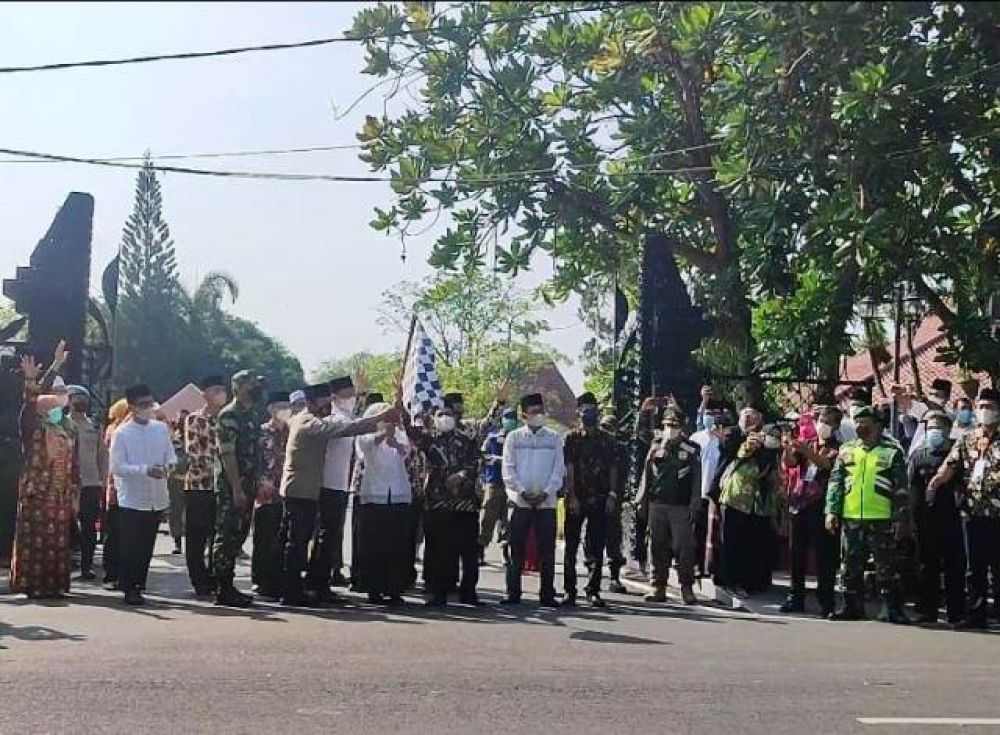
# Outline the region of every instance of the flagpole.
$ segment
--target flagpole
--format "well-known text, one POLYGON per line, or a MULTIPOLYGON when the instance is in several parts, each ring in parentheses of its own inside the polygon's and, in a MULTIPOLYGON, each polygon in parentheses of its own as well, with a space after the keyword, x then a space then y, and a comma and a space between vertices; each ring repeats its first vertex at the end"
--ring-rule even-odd
POLYGON ((406 374, 407 363, 410 358, 410 353, 412 346, 412 342, 418 318, 415 311, 412 316, 408 333, 407 341, 401 365, 397 389, 396 402, 402 401, 403 381, 406 374))

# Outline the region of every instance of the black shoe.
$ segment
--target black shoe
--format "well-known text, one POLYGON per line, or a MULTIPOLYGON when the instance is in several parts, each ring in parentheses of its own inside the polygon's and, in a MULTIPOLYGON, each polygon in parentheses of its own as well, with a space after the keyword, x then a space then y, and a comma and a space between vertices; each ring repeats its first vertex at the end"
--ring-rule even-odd
POLYGON ((481 607, 485 605, 485 603, 481 601, 475 593, 470 594, 461 594, 459 600, 461 604, 477 607, 481 607))
POLYGON ((448 598, 446 594, 435 594, 426 601, 426 606, 442 608, 447 606, 448 602, 448 598))
POLYGON ((985 630, 989 628, 986 620, 984 617, 977 617, 967 616, 953 626, 954 630, 985 630))
POLYGON ((553 597, 554 598, 544 598, 539 601, 539 607, 542 608, 557 609, 561 607, 561 605, 559 601, 553 597))
POLYGON ((121 591, 120 582, 116 579, 105 579, 102 585, 103 589, 110 591, 121 591))
POLYGON ((85 570, 80 573, 79 580, 92 581, 97 579, 97 575, 91 570, 85 570))
POLYGON ((183 551, 182 547, 178 544, 179 545, 175 545, 175 546, 171 552, 172 555, 182 555, 183 551))
POLYGON ((381 593, 370 592, 367 596, 368 602, 372 604, 384 604, 385 600, 381 593))
POLYGON ((222 606, 240 608, 247 608, 252 606, 253 602, 253 598, 240 592, 232 587, 223 587, 217 592, 215 600, 215 605, 222 606))
POLYGON ((329 604, 333 605, 342 603, 343 601, 341 597, 331 590, 316 590, 311 593, 311 597, 318 602, 322 604, 329 604))
POLYGON ((608 591, 613 593, 620 594, 627 594, 628 591, 624 584, 618 579, 611 579, 608 585, 608 591))
POLYGON ((593 593, 587 595, 587 599, 591 606, 595 608, 602 608, 606 607, 605 601, 601 598, 599 594, 593 593))
POLYGON ((822 605, 820 612, 820 617, 826 619, 831 619, 834 613, 834 607, 829 605, 822 605))
POLYGON ((140 606, 145 604, 145 600, 141 593, 138 589, 133 588, 125 592, 124 603, 131 606, 140 606))
POLYGON ((562 605, 565 607, 575 608, 577 605, 577 594, 568 594, 568 593, 563 596, 562 605))
POLYGON ((838 608, 830 615, 829 619, 836 621, 858 621, 867 619, 864 609, 857 604, 852 602, 845 602, 842 606, 838 608))
POLYGON ((938 623, 939 617, 937 613, 921 612, 914 622, 920 625, 934 625, 938 623))
POLYGON ((345 588, 349 586, 349 581, 339 570, 332 575, 331 580, 331 586, 336 587, 345 588))
POLYGON ((301 608, 305 608, 310 609, 319 607, 319 603, 314 599, 306 595, 302 594, 303 595, 284 596, 280 598, 280 604, 286 607, 301 608))
POLYGON ((281 593, 276 589, 265 587, 258 587, 256 593, 259 597, 271 600, 279 600, 281 597, 281 593))
POLYGON ((909 625, 911 621, 902 608, 896 605, 884 602, 879 612, 876 617, 876 621, 901 625, 909 625))
POLYGON ((502 599, 501 599, 499 604, 506 606, 521 606, 522 602, 520 597, 514 597, 508 596, 502 599))
POLYGON ((779 608, 780 613, 802 613, 805 611, 805 607, 803 599, 795 596, 789 596, 783 604, 779 608))

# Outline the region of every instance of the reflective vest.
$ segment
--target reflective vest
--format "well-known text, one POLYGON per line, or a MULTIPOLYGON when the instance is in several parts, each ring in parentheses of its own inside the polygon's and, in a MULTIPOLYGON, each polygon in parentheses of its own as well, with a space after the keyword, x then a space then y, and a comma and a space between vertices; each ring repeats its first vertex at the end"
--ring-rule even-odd
POLYGON ((854 520, 891 520, 893 516, 893 498, 896 491, 892 477, 892 467, 895 453, 900 451, 897 446, 883 442, 869 449, 859 439, 845 443, 841 448, 840 457, 844 465, 844 486, 845 493, 842 518, 854 520))

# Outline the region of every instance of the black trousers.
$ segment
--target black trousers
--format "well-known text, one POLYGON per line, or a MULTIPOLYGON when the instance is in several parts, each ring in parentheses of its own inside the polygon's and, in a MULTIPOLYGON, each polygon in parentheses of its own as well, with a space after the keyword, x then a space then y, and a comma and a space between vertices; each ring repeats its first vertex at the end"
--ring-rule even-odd
POLYGON ((540 569, 540 584, 539 597, 543 600, 555 599, 554 585, 556 530, 556 509, 536 509, 515 507, 511 512, 508 528, 510 555, 510 561, 507 567, 506 584, 508 597, 515 600, 521 599, 522 591, 522 577, 527 541, 530 530, 534 528, 538 550, 540 569))
POLYGON ((252 582, 258 585, 261 593, 270 596, 275 596, 281 592, 282 545, 281 534, 283 508, 279 502, 255 507, 253 517, 253 545, 251 565, 252 582))
POLYGON ((953 623, 965 615, 965 587, 966 557, 961 517, 957 507, 940 502, 930 506, 925 505, 918 507, 916 515, 918 556, 920 579, 920 611, 926 614, 937 616, 941 600, 941 575, 944 573, 947 617, 953 623))
POLYGON ((78 518, 80 526, 81 542, 81 571, 85 572, 92 571, 94 554, 97 542, 97 523, 101 512, 100 508, 103 489, 98 486, 90 486, 81 488, 78 518))
POLYGON ((126 591, 134 589, 138 590, 144 588, 155 544, 157 532, 162 515, 160 511, 137 510, 128 508, 119 508, 119 525, 121 548, 121 588, 126 591))
POLYGON ((108 506, 105 513, 103 554, 102 561, 105 574, 104 582, 117 582, 120 578, 121 568, 120 561, 121 555, 120 544, 120 509, 118 505, 108 506))
MULTIPOLYGON (((623 532, 622 507, 619 502, 611 512, 606 514, 605 525, 605 548, 608 561, 609 575, 612 580, 619 580, 620 571, 626 562, 623 552, 623 532)), ((584 545, 586 563, 588 567, 593 563, 586 541, 584 545)))
POLYGON ((995 580, 1000 579, 1000 518, 971 517, 967 524, 967 535, 969 566, 969 616, 976 620, 985 620, 988 612, 989 575, 995 580))
POLYGON ((479 577, 478 550, 479 525, 478 512, 465 512, 439 509, 423 511, 424 541, 424 575, 427 591, 434 595, 445 595, 457 586, 462 597, 474 596, 479 577))
POLYGON ((359 526, 359 509, 360 503, 356 494, 352 496, 351 507, 351 559, 350 572, 352 589, 356 591, 365 591, 362 580, 361 569, 361 549, 358 532, 359 526))
POLYGON ((283 521, 285 536, 285 544, 282 565, 282 595, 289 599, 300 599, 304 592, 303 573, 306 569, 308 560, 308 547, 316 526, 318 506, 318 500, 296 498, 285 498, 283 504, 283 521))
POLYGON ((210 556, 215 531, 216 502, 214 492, 197 491, 187 493, 185 508, 185 554, 187 569, 192 586, 197 590, 207 590, 214 587, 210 556))
POLYGON ((830 609, 834 606, 836 576, 840 563, 840 542, 839 535, 829 533, 825 528, 825 519, 823 503, 819 502, 790 515, 789 546, 791 573, 791 594, 801 600, 805 597, 806 573, 809 551, 814 551, 817 567, 817 598, 822 608, 830 609))
POLYGON ((770 519, 745 513, 727 506, 722 506, 721 558, 722 562, 721 578, 716 582, 729 587, 741 587, 751 594, 763 591, 770 586, 771 565, 774 555, 774 534, 770 527, 770 519))
POLYGON ((320 492, 318 518, 314 542, 308 563, 306 582, 308 588, 315 591, 329 590, 333 573, 340 574, 343 566, 343 554, 344 532, 349 496, 346 491, 323 488, 320 492))
POLYGON ((702 497, 702 512, 695 518, 694 527, 694 532, 696 549, 695 562, 698 575, 700 578, 706 576, 707 564, 707 545, 709 526, 708 522, 709 510, 709 500, 702 497))
POLYGON ((632 547, 631 551, 633 559, 640 564, 646 564, 648 557, 648 522, 646 518, 641 518, 636 514, 633 521, 633 528, 632 547))
POLYGON ((566 514, 564 522, 564 589, 567 597, 577 597, 577 556, 581 541, 584 523, 586 523, 586 534, 584 542, 588 574, 585 590, 586 594, 599 594, 602 578, 604 549, 606 543, 609 518, 602 503, 594 507, 582 507, 576 512, 566 514))

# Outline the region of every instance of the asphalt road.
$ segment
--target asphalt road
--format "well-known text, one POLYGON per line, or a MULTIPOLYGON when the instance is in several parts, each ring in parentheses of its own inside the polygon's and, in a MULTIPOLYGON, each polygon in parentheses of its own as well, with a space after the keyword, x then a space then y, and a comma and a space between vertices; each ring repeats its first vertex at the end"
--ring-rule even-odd
MULTIPOLYGON (((416 595, 401 609, 376 608, 349 592, 344 608, 302 613, 263 603, 246 612, 218 608, 191 597, 182 558, 171 556, 163 538, 151 573, 148 607, 131 610, 95 585, 76 584, 67 600, 40 604, 0 594, 0 733, 308 733, 353 732, 376 733, 894 733, 955 732, 957 725, 862 724, 858 718, 999 718, 1000 636, 860 623, 837 623, 772 615, 767 604, 748 614, 712 607, 651 606, 638 595, 607 595, 608 609, 540 612, 532 602, 537 579, 526 579, 524 609, 450 607, 445 611, 426 612, 416 595)), ((497 561, 485 568, 481 586, 485 600, 498 601, 503 582, 497 561)), ((240 585, 246 590, 248 569, 242 564, 240 585)), ((1000 725, 986 724, 974 729, 1000 732, 1000 725)))

